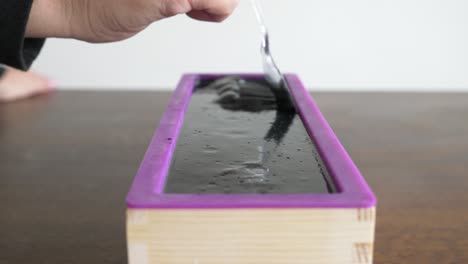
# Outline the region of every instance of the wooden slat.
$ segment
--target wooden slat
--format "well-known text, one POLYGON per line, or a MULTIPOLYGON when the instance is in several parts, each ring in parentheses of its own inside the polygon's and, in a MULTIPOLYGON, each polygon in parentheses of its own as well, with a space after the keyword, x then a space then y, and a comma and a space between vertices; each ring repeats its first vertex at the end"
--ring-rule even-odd
POLYGON ((211 264, 276 263, 292 264, 297 263, 372 263, 372 246, 374 234, 375 209, 370 209, 249 209, 227 210, 145 210, 131 209, 127 210, 127 230, 130 264, 147 264, 166 263, 170 264, 195 263, 211 264))

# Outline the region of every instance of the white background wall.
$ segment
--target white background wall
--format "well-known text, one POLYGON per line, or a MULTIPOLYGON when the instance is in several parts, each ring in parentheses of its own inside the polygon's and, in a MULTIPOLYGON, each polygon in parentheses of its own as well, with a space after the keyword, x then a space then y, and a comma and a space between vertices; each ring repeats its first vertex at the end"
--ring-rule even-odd
MULTIPOLYGON (((468 90, 468 0, 321 0, 263 0, 262 4, 271 35, 273 53, 283 72, 297 72, 310 89, 332 90, 468 90)), ((170 89, 175 86, 181 74, 185 72, 261 72, 261 62, 259 52, 259 31, 249 0, 243 0, 233 16, 220 25, 193 21, 184 15, 155 23, 147 30, 133 38, 122 42, 109 44, 89 44, 72 40, 49 40, 33 68, 56 80, 62 88, 97 89, 170 89)))

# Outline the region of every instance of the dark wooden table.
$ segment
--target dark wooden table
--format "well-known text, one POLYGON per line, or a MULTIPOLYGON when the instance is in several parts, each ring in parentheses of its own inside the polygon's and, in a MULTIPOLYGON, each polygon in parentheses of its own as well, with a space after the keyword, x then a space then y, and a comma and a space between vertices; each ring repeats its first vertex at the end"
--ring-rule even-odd
MULTIPOLYGON (((0 106, 0 264, 85 264, 126 263, 125 216, 125 196, 154 130, 169 98, 169 92, 60 92, 55 94, 0 106)), ((468 263, 468 94, 347 93, 315 93, 314 97, 333 128, 379 198, 374 263, 468 263)))

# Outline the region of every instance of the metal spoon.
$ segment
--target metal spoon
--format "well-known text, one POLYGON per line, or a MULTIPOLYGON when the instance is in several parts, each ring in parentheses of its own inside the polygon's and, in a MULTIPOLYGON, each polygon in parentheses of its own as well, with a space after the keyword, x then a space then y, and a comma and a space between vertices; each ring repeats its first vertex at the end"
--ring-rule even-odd
POLYGON ((267 28, 264 19, 263 13, 260 4, 258 0, 251 0, 252 5, 256 15, 260 28, 262 36, 261 48, 261 52, 263 61, 263 67, 264 71, 267 81, 277 89, 281 88, 283 79, 283 75, 282 75, 273 58, 270 51, 269 42, 269 36, 267 28))
POLYGON ((278 110, 283 111, 295 111, 295 108, 290 96, 289 89, 283 77, 283 75, 277 66, 271 54, 270 49, 269 36, 267 28, 264 22, 264 17, 260 5, 259 0, 251 0, 252 5, 256 15, 260 28, 262 36, 261 48, 261 52, 263 61, 263 66, 265 78, 271 86, 271 89, 275 96, 278 106, 278 110))

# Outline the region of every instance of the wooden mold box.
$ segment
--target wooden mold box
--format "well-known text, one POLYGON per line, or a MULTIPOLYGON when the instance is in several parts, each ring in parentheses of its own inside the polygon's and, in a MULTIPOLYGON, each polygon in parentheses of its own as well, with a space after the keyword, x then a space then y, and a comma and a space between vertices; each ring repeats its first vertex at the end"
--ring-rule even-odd
MULTIPOLYGON (((176 147, 180 148, 180 155, 193 155, 188 152, 184 153, 181 132, 194 89, 204 80, 217 78, 226 75, 196 74, 186 74, 182 78, 174 93, 155 133, 127 196, 127 234, 129 264, 251 264, 337 263, 372 263, 376 198, 297 76, 293 74, 286 74, 285 79, 306 134, 314 144, 319 157, 330 179, 326 180, 329 192, 306 192, 307 184, 296 184, 303 188, 297 192, 284 188, 274 193, 235 192, 217 192, 215 188, 186 190, 174 188, 172 192, 165 189, 171 177, 178 177, 182 171, 171 171, 171 166, 182 164, 186 159, 175 159, 176 147)), ((250 183, 245 189, 254 188, 263 188, 265 184, 250 183)), ((262 75, 242 74, 244 78, 262 79, 262 75)), ((284 168, 297 169, 284 160, 284 168)), ((284 184, 292 183, 296 178, 291 176, 284 184)), ((190 184, 197 180, 188 178, 190 184)), ((204 144, 194 140, 193 144, 204 144)))

